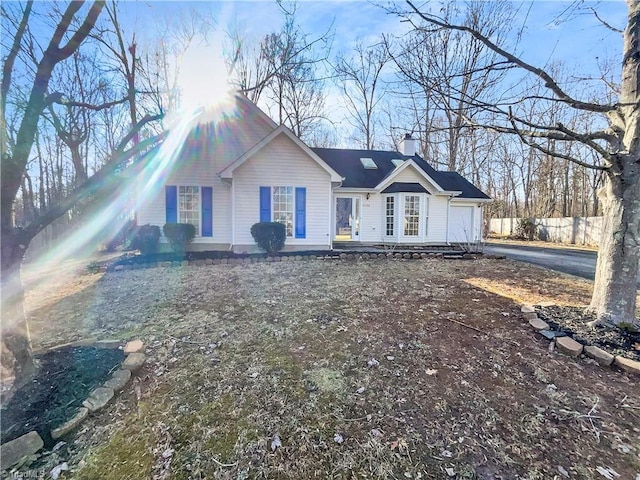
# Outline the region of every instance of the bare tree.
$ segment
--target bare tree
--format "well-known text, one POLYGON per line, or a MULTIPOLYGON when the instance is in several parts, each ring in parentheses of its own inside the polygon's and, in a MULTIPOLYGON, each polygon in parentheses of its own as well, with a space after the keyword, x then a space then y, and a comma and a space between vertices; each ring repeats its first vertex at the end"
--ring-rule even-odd
MULTIPOLYGON (((31 354, 30 342, 23 304, 24 292, 21 280, 20 269, 25 251, 36 234, 83 199, 118 180, 113 174, 123 163, 159 140, 155 138, 148 139, 127 150, 127 146, 147 123, 158 118, 147 117, 136 123, 129 134, 122 139, 102 169, 73 190, 63 193, 57 202, 53 202, 37 214, 33 220, 17 227, 15 213, 16 199, 23 182, 43 112, 57 97, 48 95, 48 89, 56 66, 64 62, 77 52, 90 33, 104 7, 104 2, 95 1, 85 10, 81 2, 70 2, 59 15, 52 35, 41 55, 36 61, 26 89, 28 99, 25 105, 12 105, 13 113, 10 118, 5 108, 11 91, 13 75, 16 71, 16 60, 23 49, 23 42, 32 17, 32 4, 28 3, 21 13, 22 17, 12 36, 12 46, 3 63, 2 98, 2 190, 0 194, 1 247, 2 315, 2 331, 3 352, 7 349, 14 356, 16 378, 23 380, 30 374, 34 366, 31 354), (9 142, 9 132, 12 128, 16 130, 15 141, 9 142), (17 123, 15 127, 8 126, 8 118, 17 123)), ((22 76, 28 78, 29 74, 22 71, 22 76)), ((54 17, 58 12, 52 11, 54 17)))
MULTIPOLYGON (((446 159, 445 167, 449 170, 463 172, 466 167, 466 142, 476 142, 469 138, 474 132, 464 118, 473 118, 483 110, 465 99, 482 97, 486 99, 494 91, 493 86, 503 78, 505 71, 511 67, 479 40, 454 30, 438 29, 423 24, 418 26, 394 47, 388 47, 406 93, 416 99, 411 101, 416 109, 413 131, 421 139, 426 157, 439 163, 446 159)), ((462 24, 480 32, 500 46, 507 44, 507 34, 511 29, 511 7, 509 2, 503 1, 486 2, 482 1, 467 2, 464 11, 460 2, 449 2, 441 8, 441 16, 447 22, 459 17, 462 24)))
POLYGON ((284 17, 283 26, 277 31, 265 35, 257 44, 253 44, 236 31, 230 33, 230 45, 225 56, 232 83, 255 103, 260 103, 277 123, 285 125, 305 141, 313 136, 312 130, 324 120, 324 79, 319 76, 318 66, 327 60, 330 53, 331 28, 318 37, 311 39, 300 29, 295 20, 297 7, 295 3, 287 6, 278 1, 284 17), (322 45, 321 50, 315 47, 322 45))
MULTIPOLYGON (((521 117, 509 105, 497 105, 467 96, 457 95, 468 105, 491 112, 503 121, 492 124, 478 122, 465 117, 467 123, 481 125, 499 132, 514 135, 527 145, 555 159, 564 159, 586 168, 602 171, 605 176, 605 183, 600 193, 604 217, 604 224, 598 257, 593 295, 588 310, 596 315, 598 324, 639 327, 635 314, 636 285, 640 255, 640 221, 640 131, 640 77, 640 1, 628 0, 628 22, 623 34, 623 54, 620 93, 615 103, 599 103, 583 99, 571 93, 546 70, 535 66, 503 48, 481 31, 468 25, 450 23, 447 19, 422 10, 409 1, 410 17, 416 16, 436 29, 460 32, 473 38, 501 57, 506 67, 515 67, 538 80, 544 88, 546 101, 561 104, 589 115, 592 120, 588 129, 578 130, 559 122, 555 124, 540 124, 521 117), (563 152, 558 146, 577 142, 595 152, 601 160, 594 163, 588 163, 567 149, 563 152)), ((526 91, 514 104, 520 104, 532 98, 526 91)))
POLYGON ((375 148, 375 134, 377 122, 376 116, 377 108, 384 95, 384 91, 381 84, 383 71, 389 60, 388 50, 382 42, 378 44, 366 47, 359 41, 354 47, 351 53, 338 55, 334 68, 342 90, 348 113, 348 120, 357 133, 364 149, 371 149, 375 148))

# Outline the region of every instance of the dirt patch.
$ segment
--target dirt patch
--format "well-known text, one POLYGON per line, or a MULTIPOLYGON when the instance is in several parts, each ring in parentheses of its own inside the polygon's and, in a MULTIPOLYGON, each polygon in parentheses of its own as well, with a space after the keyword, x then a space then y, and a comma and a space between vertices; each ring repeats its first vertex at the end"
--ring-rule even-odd
POLYGON ((123 351, 116 349, 103 349, 91 347, 67 347, 51 351, 36 357, 39 367, 35 377, 28 383, 14 392, 11 398, 1 410, 2 421, 1 442, 5 443, 33 430, 37 431, 45 443, 45 447, 50 448, 54 443, 50 435, 51 430, 58 427, 75 415, 77 409, 93 389, 99 386, 107 379, 111 371, 119 366, 124 358, 123 351))
POLYGON ((561 301, 571 306, 587 302, 591 283, 507 260, 452 261, 432 259, 413 261, 379 259, 353 262, 316 261, 263 264, 187 266, 108 273, 84 292, 74 309, 82 316, 69 315, 70 304, 62 302, 30 314, 50 320, 38 322, 34 337, 48 340, 61 329, 92 328, 105 337, 146 339, 148 362, 117 402, 86 420, 59 461, 68 461, 73 478, 117 480, 124 478, 301 478, 544 479, 557 477, 560 466, 574 478, 599 479, 598 467, 614 469, 623 478, 634 478, 640 467, 640 410, 636 378, 548 351, 548 342, 533 333, 519 311, 519 302, 561 301))
POLYGON ((586 313, 583 308, 554 306, 546 307, 536 306, 536 312, 540 318, 549 324, 553 330, 562 331, 584 345, 594 345, 614 355, 620 355, 640 362, 640 333, 597 326, 593 328, 586 324, 596 319, 594 316, 586 313))

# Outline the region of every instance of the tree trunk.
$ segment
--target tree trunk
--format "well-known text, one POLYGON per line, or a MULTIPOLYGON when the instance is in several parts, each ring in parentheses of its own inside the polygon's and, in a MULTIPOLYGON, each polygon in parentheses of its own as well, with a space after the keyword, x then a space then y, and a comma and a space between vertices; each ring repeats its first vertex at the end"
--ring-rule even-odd
POLYGON ((2 343, 2 364, 13 372, 16 379, 23 381, 27 380, 33 372, 34 364, 31 353, 30 337, 24 309, 24 290, 21 277, 21 267, 27 244, 21 237, 19 228, 11 231, 4 231, 1 240, 1 269, 2 273, 1 284, 1 313, 3 326, 2 343), (6 354, 8 349, 11 355, 6 354))
POLYGON ((637 283, 640 255, 638 240, 640 236, 640 165, 636 159, 628 155, 620 160, 622 173, 610 172, 605 179, 605 185, 601 192, 601 199, 604 223, 597 261, 593 296, 587 311, 595 314, 597 318, 595 323, 623 327, 640 328, 640 324, 635 316, 637 283))

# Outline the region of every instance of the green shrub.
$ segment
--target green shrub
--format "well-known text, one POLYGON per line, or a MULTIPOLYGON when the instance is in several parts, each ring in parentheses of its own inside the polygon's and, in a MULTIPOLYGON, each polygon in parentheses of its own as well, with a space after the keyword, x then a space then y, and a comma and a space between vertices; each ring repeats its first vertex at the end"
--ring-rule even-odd
POLYGON ((277 222, 260 222, 251 226, 250 232, 257 245, 268 253, 274 253, 281 250, 284 246, 286 238, 286 229, 284 224, 277 222))
POLYGON ((163 230, 165 236, 169 241, 172 248, 176 253, 183 254, 185 253, 187 245, 196 237, 196 229, 194 225, 186 223, 168 223, 164 225, 163 230))
POLYGON ((159 239, 161 235, 159 226, 146 224, 146 225, 138 226, 135 230, 132 240, 131 245, 134 249, 138 249, 144 255, 152 254, 156 252, 159 239))

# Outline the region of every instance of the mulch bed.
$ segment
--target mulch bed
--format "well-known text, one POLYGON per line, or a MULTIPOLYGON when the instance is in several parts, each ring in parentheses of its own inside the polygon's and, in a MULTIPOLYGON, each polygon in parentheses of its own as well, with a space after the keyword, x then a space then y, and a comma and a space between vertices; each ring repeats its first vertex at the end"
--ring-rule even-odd
POLYGON ((618 329, 612 329, 600 326, 593 328, 586 325, 596 317, 585 313, 583 308, 564 306, 556 306, 544 307, 536 306, 536 312, 541 319, 548 323, 553 330, 562 331, 575 340, 585 345, 594 345, 614 355, 619 355, 640 362, 640 334, 618 329))
POLYGON ((50 430, 58 427, 73 416, 92 390, 102 384, 113 370, 121 364, 124 358, 123 352, 118 349, 104 349, 92 347, 68 347, 50 351, 37 357, 40 366, 34 379, 18 389, 2 409, 1 443, 5 443, 31 431, 37 431, 49 449, 55 443, 50 436, 50 430))

